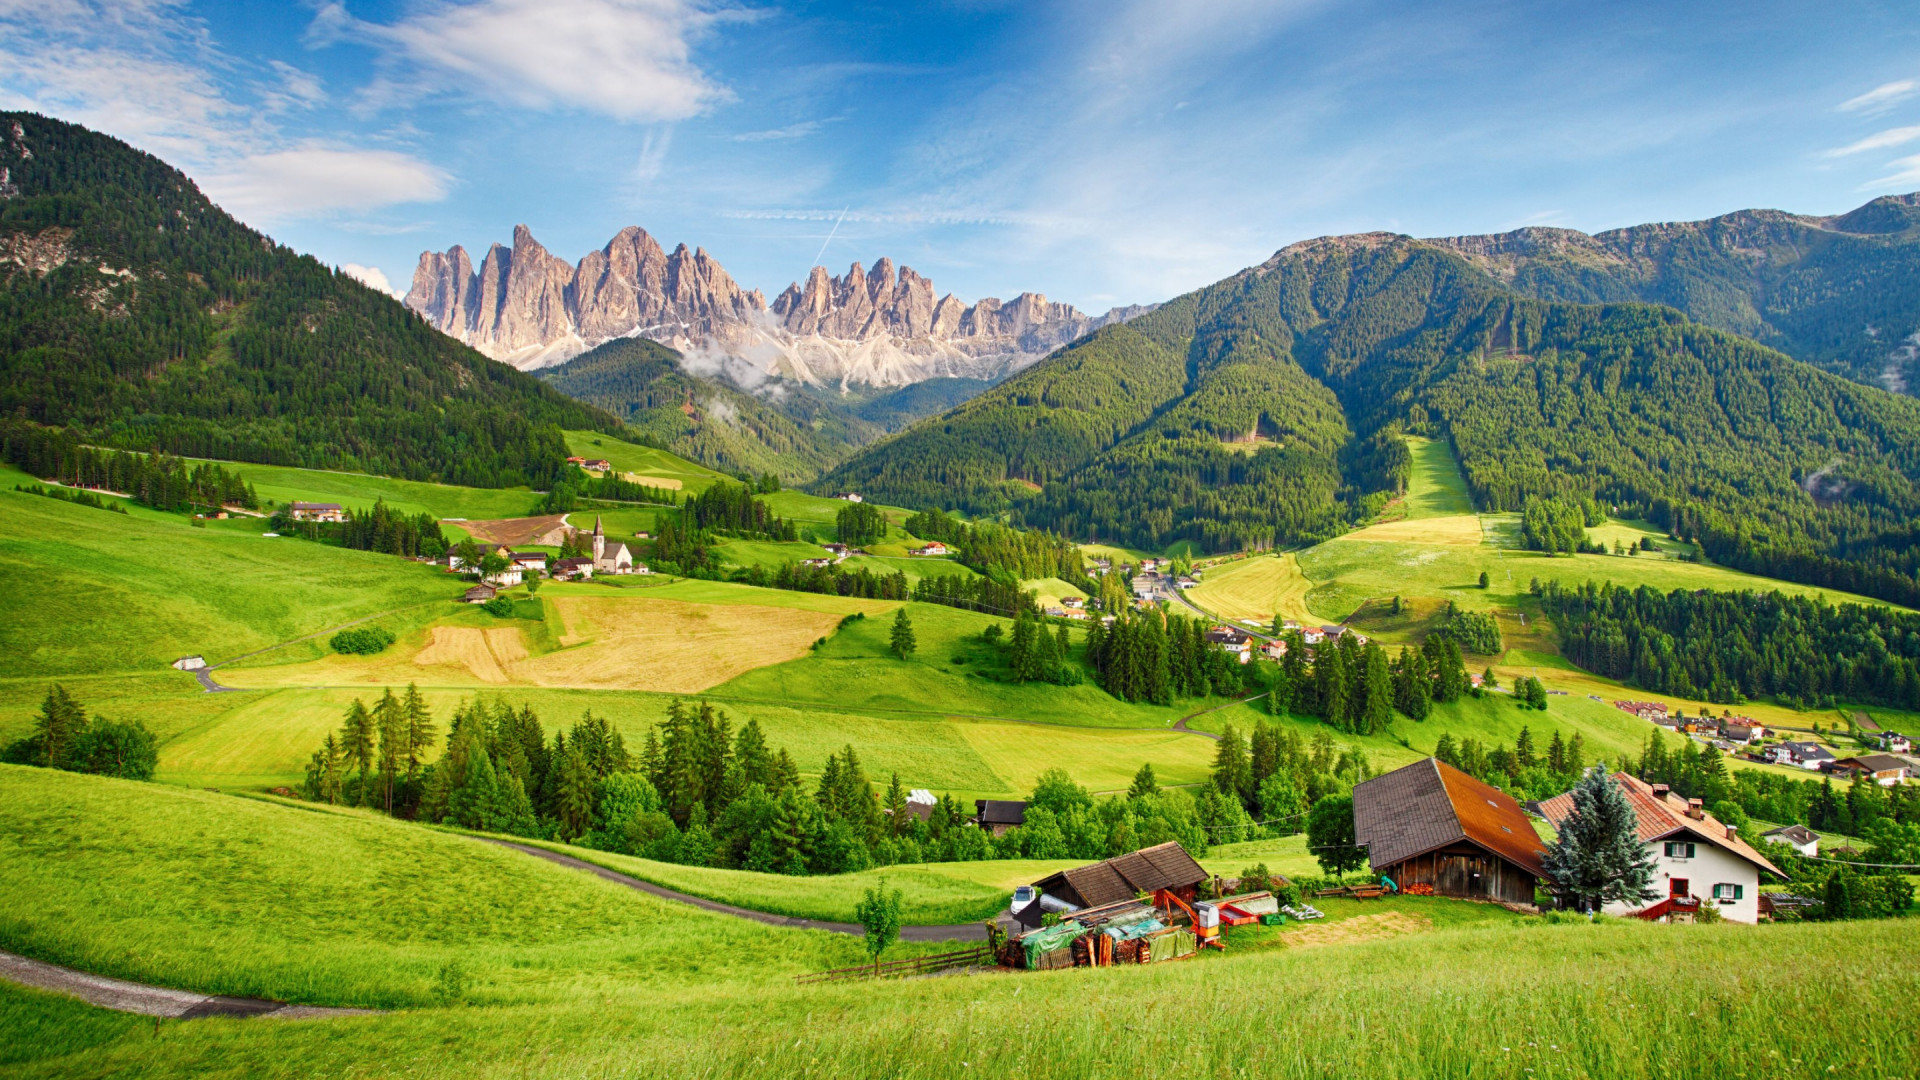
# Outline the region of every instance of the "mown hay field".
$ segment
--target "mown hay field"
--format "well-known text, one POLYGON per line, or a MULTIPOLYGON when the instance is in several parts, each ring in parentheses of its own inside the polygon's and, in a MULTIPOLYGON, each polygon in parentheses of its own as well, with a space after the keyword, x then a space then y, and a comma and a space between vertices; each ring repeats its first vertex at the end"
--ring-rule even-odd
POLYGON ((1275 555, 1260 555, 1221 564, 1206 569, 1201 582, 1187 594, 1194 604, 1221 618, 1270 628, 1276 618, 1293 619, 1308 625, 1322 622, 1309 608, 1305 599, 1314 584, 1300 572, 1296 553, 1288 552, 1275 555))
POLYGON ((532 630, 524 620, 502 620, 502 626, 434 625, 415 632, 384 653, 371 656, 330 656, 304 663, 239 668, 221 672, 224 683, 244 688, 326 685, 402 685, 413 682, 439 686, 488 686, 517 685, 696 693, 761 667, 804 657, 814 642, 833 633, 841 615, 802 607, 687 602, 658 596, 585 596, 558 592, 541 597, 560 629, 556 650, 530 650, 525 636, 532 630))

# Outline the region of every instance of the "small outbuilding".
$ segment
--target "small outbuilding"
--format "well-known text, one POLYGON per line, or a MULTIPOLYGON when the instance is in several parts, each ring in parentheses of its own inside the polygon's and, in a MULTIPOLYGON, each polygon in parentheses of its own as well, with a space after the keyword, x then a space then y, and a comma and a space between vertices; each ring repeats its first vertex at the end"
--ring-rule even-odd
POLYGON ((989 831, 991 835, 998 837, 1010 830, 1023 824, 1025 810, 1028 804, 1023 801, 997 800, 976 800, 976 810, 975 823, 980 827, 989 831))
POLYGON ((1432 757, 1356 785, 1353 794, 1356 843, 1367 849, 1372 870, 1392 880, 1402 892, 1415 885, 1431 886, 1435 895, 1519 904, 1533 904, 1536 882, 1545 876, 1542 861, 1546 849, 1525 813, 1510 796, 1432 757))
POLYGON ((1089 865, 1060 871, 1034 883, 1033 888, 1076 909, 1095 908, 1134 900, 1141 893, 1169 892, 1186 902, 1193 901, 1198 886, 1210 876, 1178 842, 1169 842, 1089 865))
POLYGON ((498 591, 494 586, 482 583, 474 586, 465 591, 462 597, 463 601, 470 604, 483 604, 493 599, 498 595, 498 591))
POLYGON ((1818 857, 1820 836, 1804 825, 1795 824, 1789 826, 1773 829, 1762 833, 1762 838, 1771 842, 1789 844, 1800 854, 1809 857, 1818 857))

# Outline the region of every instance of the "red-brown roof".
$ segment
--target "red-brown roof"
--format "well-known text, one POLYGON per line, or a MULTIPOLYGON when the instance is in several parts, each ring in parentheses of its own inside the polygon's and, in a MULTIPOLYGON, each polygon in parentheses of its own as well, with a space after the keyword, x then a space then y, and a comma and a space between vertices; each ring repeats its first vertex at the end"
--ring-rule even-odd
MULTIPOLYGON (((1654 842, 1683 832, 1733 853, 1781 877, 1787 876, 1742 839, 1728 839, 1725 826, 1710 814, 1702 813, 1702 819, 1696 820, 1688 816, 1689 802, 1670 792, 1657 797, 1652 786, 1624 772, 1616 772, 1612 776, 1622 787, 1637 817, 1637 835, 1642 842, 1654 842)), ((1541 812, 1556 828, 1573 813, 1573 793, 1567 792, 1539 803, 1541 812)))
POLYGON ((1083 907, 1094 907, 1134 899, 1137 893, 1194 886, 1207 879, 1207 872, 1176 842, 1168 842, 1091 865, 1063 870, 1035 883, 1034 888, 1083 907))
POLYGON ((1377 869, 1466 840, 1537 876, 1545 876, 1541 860, 1546 850, 1525 814, 1510 796, 1432 757, 1359 784, 1353 790, 1356 842, 1368 848, 1370 864, 1377 869))

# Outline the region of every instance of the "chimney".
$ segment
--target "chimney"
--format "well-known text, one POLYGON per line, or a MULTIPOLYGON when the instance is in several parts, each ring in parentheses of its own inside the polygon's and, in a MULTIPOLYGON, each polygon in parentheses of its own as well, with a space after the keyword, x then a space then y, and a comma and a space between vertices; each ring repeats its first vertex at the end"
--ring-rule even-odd
POLYGON ((1725 833, 1726 839, 1730 842, 1736 842, 1738 839, 1738 826, 1730 824, 1725 826, 1725 833))
POLYGON ((1703 820, 1704 816, 1704 805, 1702 800, 1698 798, 1688 798, 1687 816, 1694 820, 1703 820))
POLYGON ((1669 785, 1665 784, 1654 784, 1651 789, 1653 797, 1658 800, 1664 801, 1668 796, 1670 789, 1669 785))

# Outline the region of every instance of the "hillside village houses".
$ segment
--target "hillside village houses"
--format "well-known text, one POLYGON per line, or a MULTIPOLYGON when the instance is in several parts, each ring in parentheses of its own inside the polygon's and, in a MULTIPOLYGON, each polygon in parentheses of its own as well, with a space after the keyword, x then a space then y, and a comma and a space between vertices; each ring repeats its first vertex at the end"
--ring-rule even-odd
POLYGON ((1879 750, 1889 753, 1898 754, 1907 754, 1912 752, 1912 745, 1910 740, 1905 736, 1897 732, 1887 731, 1869 737, 1879 750))
POLYGON ((341 504, 295 501, 288 506, 291 517, 297 521, 328 522, 337 523, 347 521, 345 512, 341 504))
POLYGON ((1790 741, 1776 744, 1765 749, 1766 759, 1772 763, 1799 767, 1811 771, 1820 771, 1837 759, 1826 747, 1809 741, 1790 741))
POLYGON ((1240 663, 1245 664, 1251 660, 1251 636, 1246 632, 1234 627, 1223 625, 1216 625, 1205 632, 1205 639, 1208 644, 1234 655, 1240 663))
MULTIPOLYGON (((1635 812, 1639 837, 1655 859, 1656 868, 1652 884, 1660 896, 1647 904, 1616 902, 1605 905, 1605 913, 1650 918, 1690 917, 1702 900, 1711 899, 1728 921, 1757 923, 1762 915, 1760 885, 1764 874, 1785 881, 1786 875, 1740 837, 1736 827, 1723 824, 1705 811, 1700 799, 1682 799, 1663 784, 1649 784, 1622 772, 1613 774, 1635 812)), ((1574 812, 1571 792, 1538 803, 1538 812, 1557 828, 1574 812)))
POLYGON ((1827 770, 1836 778, 1852 779, 1857 777, 1871 780, 1878 785, 1890 787, 1902 784, 1914 774, 1914 763, 1905 758, 1889 754, 1869 754, 1835 760, 1827 770))
POLYGON ((945 556, 949 554, 949 549, 944 543, 937 541, 931 541, 922 547, 910 550, 910 555, 931 557, 938 556, 945 556))
POLYGON ((1818 857, 1820 840, 1818 835, 1806 826, 1795 824, 1789 826, 1772 829, 1762 834, 1762 838, 1770 842, 1788 844, 1801 855, 1811 857, 1818 857))

